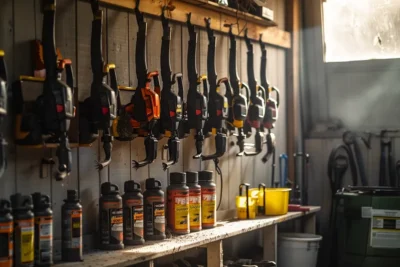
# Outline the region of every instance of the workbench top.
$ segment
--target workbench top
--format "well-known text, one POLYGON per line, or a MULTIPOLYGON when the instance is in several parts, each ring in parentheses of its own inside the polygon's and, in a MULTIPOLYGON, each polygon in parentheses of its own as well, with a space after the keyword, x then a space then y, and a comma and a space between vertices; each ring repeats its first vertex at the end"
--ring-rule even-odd
POLYGON ((110 266, 117 267, 128 266, 151 260, 168 255, 189 249, 203 246, 216 241, 225 239, 234 236, 284 222, 318 212, 321 207, 309 207, 311 211, 305 212, 290 212, 285 215, 279 216, 270 216, 260 217, 250 220, 238 220, 223 222, 219 222, 216 228, 201 231, 180 236, 176 236, 162 241, 151 241, 147 242, 143 245, 137 246, 130 246, 123 250, 115 251, 95 251, 84 255, 84 262, 64 263, 57 264, 57 266, 68 267, 73 267, 77 266, 86 267, 93 267, 110 266))

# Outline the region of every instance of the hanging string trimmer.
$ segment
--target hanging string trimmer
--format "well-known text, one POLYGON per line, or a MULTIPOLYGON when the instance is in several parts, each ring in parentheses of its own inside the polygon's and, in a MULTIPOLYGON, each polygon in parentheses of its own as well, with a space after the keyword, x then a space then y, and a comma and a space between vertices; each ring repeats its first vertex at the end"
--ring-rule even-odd
MULTIPOLYGON (((243 87, 240 82, 237 72, 236 51, 236 40, 235 36, 232 31, 232 25, 228 25, 229 27, 230 44, 229 59, 229 75, 230 83, 225 83, 225 95, 227 99, 229 107, 228 117, 226 120, 226 124, 227 128, 230 133, 234 133, 236 127, 237 131, 237 144, 239 147, 239 151, 236 156, 243 156, 245 148, 245 144, 244 140, 246 136, 244 132, 244 123, 247 117, 248 105, 247 99, 245 95, 240 92, 243 87)), ((251 93, 246 93, 249 95, 251 93)))
POLYGON ((110 128, 114 119, 116 119, 117 111, 117 97, 119 94, 115 69, 115 65, 111 64, 105 65, 102 53, 102 36, 103 12, 99 7, 99 0, 91 0, 93 18, 92 25, 91 48, 91 64, 93 77, 92 80, 90 97, 86 99, 80 106, 79 112, 80 114, 80 123, 79 140, 80 144, 91 144, 97 139, 99 130, 102 130, 103 135, 101 139, 105 155, 104 161, 100 162, 96 162, 96 168, 100 170, 109 165, 111 160, 112 143, 113 139, 110 128), (108 73, 110 76, 110 86, 104 81, 108 73))
POLYGON ((183 95, 182 73, 175 74, 171 77, 172 73, 170 63, 170 52, 171 28, 169 25, 169 20, 165 17, 164 12, 169 8, 167 7, 169 6, 163 7, 161 18, 163 29, 161 52, 161 75, 163 83, 163 87, 161 93, 161 113, 159 126, 161 134, 167 137, 169 137, 168 142, 169 160, 166 162, 162 162, 164 171, 174 164, 178 162, 179 158, 180 142, 178 135, 178 129, 183 117, 182 112, 182 100, 179 94, 181 90, 183 95), (174 93, 172 89, 176 81, 178 84, 178 94, 174 93))
POLYGON ((44 0, 43 6, 44 10, 42 38, 43 48, 43 55, 46 72, 46 76, 43 87, 43 93, 38 99, 39 112, 41 120, 42 134, 50 139, 58 140, 58 146, 56 152, 58 159, 58 167, 56 175, 56 180, 62 180, 71 173, 72 158, 68 136, 68 132, 70 124, 70 120, 75 116, 75 108, 73 104, 73 84, 69 84, 62 82, 59 78, 59 72, 66 68, 68 77, 67 82, 73 83, 71 61, 62 61, 58 62, 57 58, 54 33, 55 33, 55 24, 56 0, 44 0))
POLYGON ((138 82, 137 90, 133 96, 131 103, 133 104, 125 108, 132 117, 131 124, 137 132, 139 136, 145 137, 145 142, 146 158, 141 161, 137 161, 133 160, 132 162, 135 169, 145 166, 153 162, 157 156, 157 147, 158 141, 153 132, 157 123, 160 118, 160 100, 159 96, 160 92, 160 88, 157 71, 147 73, 146 52, 146 38, 147 24, 144 20, 143 14, 139 9, 140 0, 136 0, 135 14, 139 30, 137 35, 136 54, 136 70, 138 82), (153 79, 154 91, 151 87, 151 82, 153 79))
POLYGON ((223 156, 226 150, 226 135, 223 128, 225 119, 228 117, 228 105, 227 98, 219 93, 221 84, 224 84, 226 88, 230 89, 229 81, 228 78, 222 78, 217 83, 217 76, 215 68, 215 59, 216 37, 214 36, 214 32, 211 28, 211 18, 205 18, 207 33, 209 42, 207 56, 207 73, 209 85, 209 92, 205 90, 204 94, 207 98, 208 102, 208 117, 205 123, 203 131, 207 136, 210 133, 215 136, 215 144, 216 152, 211 155, 202 155, 202 161, 219 159, 218 158, 223 156))
POLYGON ((247 28, 245 31, 245 40, 247 48, 247 65, 248 83, 250 90, 250 103, 247 117, 246 122, 244 128, 246 135, 250 133, 252 128, 256 128, 255 142, 254 146, 256 150, 251 152, 247 151, 243 153, 247 156, 254 156, 259 154, 262 152, 263 136, 261 132, 261 124, 265 114, 265 105, 264 100, 257 91, 258 88, 254 73, 254 57, 253 46, 247 34, 247 28))
POLYGON ((199 159, 202 155, 204 136, 203 131, 204 125, 208 115, 207 108, 207 100, 205 96, 201 93, 198 87, 202 84, 205 89, 207 85, 207 76, 198 76, 196 65, 196 56, 197 34, 195 30, 194 26, 191 22, 191 13, 187 13, 187 24, 189 35, 188 47, 187 64, 187 69, 189 81, 189 88, 187 98, 187 103, 186 107, 188 120, 188 129, 186 129, 186 134, 190 128, 196 131, 195 135, 196 145, 196 155, 193 156, 194 159, 199 159))

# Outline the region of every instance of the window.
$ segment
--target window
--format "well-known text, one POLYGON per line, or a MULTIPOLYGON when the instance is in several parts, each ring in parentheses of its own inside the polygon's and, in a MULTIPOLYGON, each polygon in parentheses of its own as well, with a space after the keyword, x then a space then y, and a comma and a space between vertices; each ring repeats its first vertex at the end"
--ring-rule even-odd
POLYGON ((323 15, 325 46, 325 62, 353 61, 375 59, 400 58, 400 0, 325 0, 323 4, 323 15))

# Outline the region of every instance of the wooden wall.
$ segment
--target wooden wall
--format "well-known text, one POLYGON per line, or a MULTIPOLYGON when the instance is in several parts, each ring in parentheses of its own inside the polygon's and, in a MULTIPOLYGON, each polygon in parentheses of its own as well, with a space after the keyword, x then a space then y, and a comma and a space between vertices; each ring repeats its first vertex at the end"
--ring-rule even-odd
MULTIPOLYGON (((138 138, 130 142, 114 142, 113 160, 110 166, 100 172, 96 171, 94 161, 103 157, 102 146, 98 140, 89 148, 73 148, 73 169, 71 175, 61 183, 51 178, 39 179, 39 159, 44 155, 55 155, 55 149, 31 149, 14 146, 12 134, 13 122, 11 117, 4 128, 9 141, 8 154, 8 168, 1 182, 0 197, 7 198, 12 194, 17 192, 28 194, 38 191, 51 196, 55 216, 54 237, 56 241, 61 238, 60 211, 68 189, 78 189, 84 209, 84 234, 90 236, 96 232, 98 201, 100 194, 100 184, 107 181, 117 184, 122 191, 124 181, 131 179, 142 182, 149 177, 160 179, 166 188, 169 172, 206 169, 215 170, 214 163, 190 159, 194 152, 194 141, 192 136, 183 141, 180 162, 165 173, 162 169, 162 146, 167 140, 160 141, 157 161, 152 164, 137 171, 131 168, 131 160, 144 158, 144 149, 143 138, 138 138)), ((23 74, 32 75, 30 41, 41 38, 42 16, 40 12, 40 0, 31 0, 28 5, 26 0, 2 0, 0 12, 0 48, 5 50, 11 81, 23 74)), ((64 57, 72 58, 80 102, 89 96, 91 80, 90 53, 90 39, 92 14, 89 3, 75 0, 57 0, 56 43, 64 57)), ((134 60, 137 26, 133 12, 112 7, 101 7, 105 10, 104 29, 104 58, 111 63, 116 63, 119 83, 125 85, 136 86, 136 76, 134 60)), ((254 185, 264 181, 269 185, 270 173, 270 163, 264 165, 261 161, 261 156, 236 158, 237 146, 230 146, 220 163, 223 173, 223 191, 222 196, 218 193, 218 198, 222 197, 221 210, 226 211, 234 209, 234 200, 240 183, 249 182, 254 185)), ((275 133, 278 139, 277 148, 277 155, 286 151, 285 80, 285 50, 268 46, 268 77, 271 83, 279 87, 281 91, 281 101, 280 116, 275 133)), ((188 32, 185 25, 173 24, 171 55, 172 72, 183 72, 185 88, 187 88, 186 67, 188 32)), ((147 50, 148 70, 160 69, 160 56, 162 28, 159 18, 145 16, 148 23, 147 50)), ((228 75, 228 63, 229 41, 228 36, 217 34, 217 70, 219 78, 228 75)), ((197 29, 199 36, 197 55, 198 71, 202 74, 206 74, 206 53, 208 40, 204 29, 197 29)), ((246 48, 243 40, 239 40, 238 49, 238 72, 243 81, 247 81, 246 64, 246 48)), ((205 141, 204 149, 206 154, 213 153, 213 140, 210 138, 205 141)), ((254 44, 256 64, 260 64, 261 54, 259 44, 254 44)), ((275 15, 279 21, 283 21, 283 5, 275 15)), ((130 96, 123 92, 123 102, 127 102, 130 96)), ((215 176, 219 192, 222 183, 215 176)), ((236 142, 236 137, 229 137, 229 142, 236 142)))

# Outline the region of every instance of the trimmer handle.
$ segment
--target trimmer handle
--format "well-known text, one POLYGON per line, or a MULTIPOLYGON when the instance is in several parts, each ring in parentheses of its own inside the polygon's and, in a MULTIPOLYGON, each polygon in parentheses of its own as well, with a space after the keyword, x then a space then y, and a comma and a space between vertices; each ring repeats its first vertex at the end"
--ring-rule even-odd
MULTIPOLYGON (((263 140, 262 142, 262 137, 261 133, 259 129, 257 129, 255 137, 255 141, 254 145, 255 147, 255 151, 250 152, 246 151, 243 153, 247 156, 255 156, 261 153, 262 151, 262 146, 263 140)), ((245 145, 246 147, 246 144, 245 145)))
POLYGON ((157 149, 158 139, 151 135, 148 135, 145 140, 145 143, 146 157, 144 160, 137 162, 139 161, 134 160, 132 161, 133 165, 133 168, 138 169, 147 165, 153 162, 157 157, 157 149))
POLYGON ((270 94, 271 92, 275 92, 276 94, 276 99, 277 107, 279 107, 280 103, 280 92, 278 88, 274 86, 270 87, 269 90, 270 94))
POLYGON ((206 155, 201 157, 202 159, 202 161, 212 160, 223 156, 226 150, 226 139, 227 139, 225 134, 218 132, 215 137, 215 141, 216 151, 214 154, 210 155, 206 155))
POLYGON ((70 174, 71 170, 72 160, 72 156, 68 138, 66 136, 66 132, 62 133, 65 135, 63 138, 60 138, 60 143, 58 147, 57 148, 56 153, 58 160, 58 168, 57 172, 55 176, 57 181, 61 181, 62 180, 70 174))

